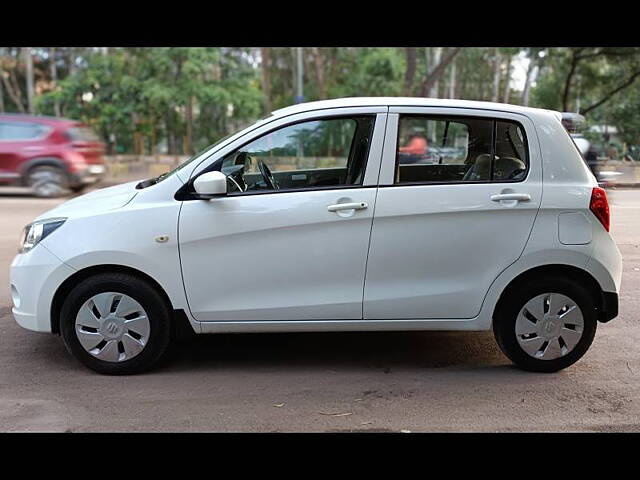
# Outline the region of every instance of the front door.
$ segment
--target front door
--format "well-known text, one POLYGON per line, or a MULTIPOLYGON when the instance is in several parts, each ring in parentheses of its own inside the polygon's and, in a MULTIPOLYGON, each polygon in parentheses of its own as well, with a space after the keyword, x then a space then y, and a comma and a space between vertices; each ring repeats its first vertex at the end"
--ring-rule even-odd
POLYGON ((386 114, 327 116, 286 125, 254 138, 213 162, 210 168, 222 171, 228 178, 228 195, 208 200, 192 200, 183 202, 179 224, 180 252, 185 289, 192 315, 200 321, 361 319, 365 268, 376 194, 375 181, 365 181, 365 171, 372 168, 377 179, 381 149, 371 147, 374 137, 383 135, 386 114))

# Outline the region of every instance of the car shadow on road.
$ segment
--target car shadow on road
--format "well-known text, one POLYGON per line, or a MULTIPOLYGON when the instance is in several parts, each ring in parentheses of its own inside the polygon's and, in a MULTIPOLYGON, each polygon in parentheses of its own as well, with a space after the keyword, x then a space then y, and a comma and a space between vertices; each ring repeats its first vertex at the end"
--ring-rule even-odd
POLYGON ((199 336, 189 342, 174 345, 166 361, 162 362, 161 369, 173 371, 198 369, 203 370, 222 368, 284 368, 356 369, 380 369, 387 373, 395 368, 437 368, 457 366, 492 366, 509 364, 496 345, 492 334, 485 332, 435 332, 358 332, 243 334, 219 334, 199 336))

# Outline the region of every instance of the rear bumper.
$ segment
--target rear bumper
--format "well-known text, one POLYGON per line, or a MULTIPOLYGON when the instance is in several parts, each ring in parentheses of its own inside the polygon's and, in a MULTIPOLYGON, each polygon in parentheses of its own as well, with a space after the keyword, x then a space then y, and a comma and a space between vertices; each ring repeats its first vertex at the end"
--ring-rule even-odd
POLYGON ((618 294, 614 292, 602 292, 602 309, 598 313, 598 319, 601 323, 605 323, 617 317, 619 304, 618 294))

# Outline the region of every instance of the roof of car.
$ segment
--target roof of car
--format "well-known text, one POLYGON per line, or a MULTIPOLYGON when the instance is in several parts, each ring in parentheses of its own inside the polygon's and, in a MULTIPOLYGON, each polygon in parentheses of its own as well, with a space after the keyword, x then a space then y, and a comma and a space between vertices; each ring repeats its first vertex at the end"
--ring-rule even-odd
POLYGON ((555 114, 557 116, 558 112, 510 104, 480 101, 447 99, 416 97, 349 97, 342 98, 301 103, 276 110, 271 113, 275 116, 285 116, 306 111, 333 108, 367 106, 423 106, 469 108, 509 112, 522 113, 528 112, 532 113, 537 112, 537 113, 546 112, 555 114))
POLYGON ((78 121, 60 117, 47 116, 41 115, 34 115, 15 113, 0 113, 0 119, 21 121, 45 124, 50 125, 57 124, 55 125, 66 124, 75 124, 82 123, 78 121))

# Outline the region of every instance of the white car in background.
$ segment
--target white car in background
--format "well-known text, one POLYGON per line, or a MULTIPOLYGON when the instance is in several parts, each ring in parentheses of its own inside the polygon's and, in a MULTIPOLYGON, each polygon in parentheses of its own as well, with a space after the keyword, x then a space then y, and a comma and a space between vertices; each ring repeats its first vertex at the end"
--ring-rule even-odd
POLYGON ((414 98, 350 98, 301 104, 282 109, 190 159, 175 170, 154 179, 102 189, 71 200, 43 214, 26 228, 11 269, 12 311, 18 323, 27 329, 60 334, 70 352, 87 366, 101 373, 120 374, 144 371, 157 363, 180 325, 196 333, 395 330, 492 330, 503 352, 521 368, 551 373, 580 360, 591 344, 598 324, 617 316, 622 258, 610 234, 608 201, 555 112, 496 103, 414 98), (399 164, 398 149, 415 129, 439 134, 434 143, 449 153, 436 164, 399 164))

